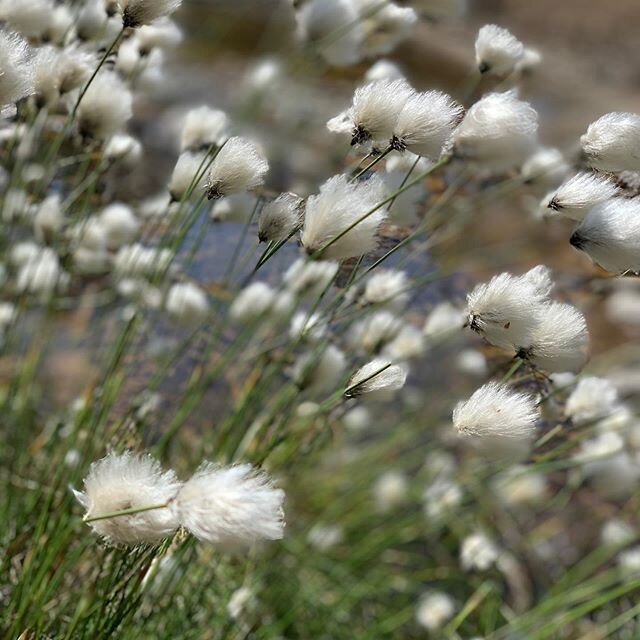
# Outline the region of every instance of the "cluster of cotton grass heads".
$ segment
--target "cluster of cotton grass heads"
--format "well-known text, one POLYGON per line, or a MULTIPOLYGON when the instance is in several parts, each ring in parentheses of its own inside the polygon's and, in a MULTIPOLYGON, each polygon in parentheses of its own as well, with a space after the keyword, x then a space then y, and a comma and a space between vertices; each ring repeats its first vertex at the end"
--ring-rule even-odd
MULTIPOLYGON (((164 59, 183 37, 171 17, 181 0, 0 1, 0 89, 1 117, 0 342, 9 374, 2 379, 2 467, 0 621, 8 637, 398 637, 423 637, 425 630, 443 637, 552 637, 566 626, 560 612, 580 620, 585 599, 603 591, 617 607, 638 584, 638 554, 634 521, 619 505, 632 494, 640 476, 640 432, 632 406, 606 377, 582 373, 591 352, 583 299, 573 298, 562 277, 543 265, 497 274, 482 284, 469 277, 466 307, 449 287, 442 302, 421 305, 419 298, 442 273, 402 269, 402 263, 465 231, 463 178, 473 198, 491 196, 492 181, 543 197, 543 211, 579 222, 570 242, 613 274, 636 274, 640 268, 637 156, 640 115, 613 113, 592 124, 581 140, 581 159, 538 145, 538 114, 518 93, 518 84, 542 59, 496 24, 483 27, 477 37, 473 83, 489 75, 492 89, 474 99, 414 87, 394 63, 375 59, 409 36, 422 17, 457 16, 464 3, 421 0, 404 7, 389 0, 310 0, 285 4, 297 26, 292 68, 309 54, 321 65, 373 64, 352 89, 351 105, 318 115, 318 137, 345 161, 326 169, 320 158, 311 172, 299 171, 295 124, 309 115, 296 99, 284 109, 291 176, 286 182, 269 168, 277 144, 261 131, 261 104, 272 116, 288 94, 285 59, 264 61, 246 76, 238 114, 205 104, 188 108, 175 128, 175 162, 169 175, 159 180, 144 143, 131 134, 138 110, 165 81, 164 59), (503 524, 507 513, 524 530, 544 516, 545 501, 562 509, 583 486, 607 505, 602 563, 556 573, 567 540, 537 540, 503 524), (88 362, 72 385, 76 399, 61 401, 54 391, 75 366, 62 356, 81 327, 88 362), (539 598, 528 586, 524 559, 538 565, 539 598), (157 193, 126 187, 129 178, 135 185, 157 183, 157 193), (551 566, 565 588, 553 592, 551 566), (443 377, 427 386, 431 370, 443 377), (391 223, 407 228, 394 236, 391 223), (437 192, 434 175, 447 185, 437 192)), ((640 294, 614 282, 607 308, 612 318, 640 308, 640 294)), ((579 563, 586 543, 567 559, 579 563)))

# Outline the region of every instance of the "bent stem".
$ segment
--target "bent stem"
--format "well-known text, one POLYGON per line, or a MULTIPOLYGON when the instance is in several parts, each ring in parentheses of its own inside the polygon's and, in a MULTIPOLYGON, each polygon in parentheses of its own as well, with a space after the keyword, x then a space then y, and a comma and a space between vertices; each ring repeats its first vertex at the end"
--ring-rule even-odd
POLYGON ((352 182, 355 182, 372 168, 380 161, 386 157, 392 150, 393 152, 393 148, 390 144, 383 152, 376 156, 373 160, 354 175, 351 179, 352 182))
POLYGON ((83 518, 83 522, 87 523, 129 515, 146 512, 148 511, 166 508, 170 505, 168 502, 163 504, 153 505, 148 507, 132 508, 100 515, 88 518, 83 518))

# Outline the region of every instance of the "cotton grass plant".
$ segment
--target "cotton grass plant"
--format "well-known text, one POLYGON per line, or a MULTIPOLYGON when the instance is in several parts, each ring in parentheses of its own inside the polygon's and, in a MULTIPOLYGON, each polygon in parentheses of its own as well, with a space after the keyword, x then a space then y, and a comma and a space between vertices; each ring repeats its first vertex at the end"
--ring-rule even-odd
POLYGON ((640 441, 632 353, 594 351, 590 333, 605 297, 609 316, 633 326, 640 301, 634 277, 640 268, 637 193, 632 188, 639 115, 612 112, 591 124, 580 140, 582 158, 539 145, 538 128, 546 125, 516 86, 538 56, 503 27, 487 24, 468 48, 473 87, 493 81, 486 93, 415 88, 385 56, 419 27, 420 16, 458 16, 461 3, 341 0, 283 3, 297 27, 291 48, 249 70, 234 108, 197 104, 170 113, 174 141, 170 165, 161 176, 144 138, 146 111, 166 77, 163 62, 184 37, 173 18, 180 0, 109 0, 0 2, 0 185, 0 321, 2 429, 0 433, 0 627, 7 638, 445 638, 464 639, 636 637, 640 579, 637 542, 640 441), (474 235, 474 218, 519 197, 542 203, 547 223, 584 254, 580 278, 543 264, 491 264, 491 274, 459 273, 464 239, 474 235), (310 86, 330 67, 353 67, 348 95, 317 105, 306 149, 307 105, 300 105, 294 80, 310 86), (266 134, 276 120, 279 141, 266 134))

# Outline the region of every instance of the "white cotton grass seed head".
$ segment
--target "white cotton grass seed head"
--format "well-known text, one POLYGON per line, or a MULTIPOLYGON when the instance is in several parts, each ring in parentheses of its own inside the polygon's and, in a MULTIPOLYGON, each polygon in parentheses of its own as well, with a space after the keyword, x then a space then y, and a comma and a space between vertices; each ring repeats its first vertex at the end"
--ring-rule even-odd
POLYGON ((118 5, 122 14, 122 19, 123 27, 128 28, 137 28, 151 23, 158 19, 169 15, 176 11, 182 3, 182 0, 118 0, 118 5))
POLYGON ((139 140, 128 134, 124 133, 116 133, 106 144, 104 150, 104 157, 111 162, 116 162, 125 168, 133 168, 140 162, 143 152, 142 145, 139 140))
POLYGON ((368 353, 377 353, 390 343, 398 334, 403 326, 403 322, 393 311, 382 309, 374 312, 352 325, 349 334, 349 343, 356 349, 368 353))
POLYGON ((546 196, 542 204, 552 214, 556 213, 560 215, 581 222, 592 207, 618 195, 620 191, 616 184, 606 176, 594 173, 579 173, 562 184, 551 194, 546 196))
POLYGON ((298 297, 318 298, 330 285, 336 276, 339 268, 339 263, 331 261, 311 261, 304 258, 300 258, 292 263, 285 273, 283 279, 286 288, 298 297))
POLYGON ((397 334, 382 350, 382 355, 391 359, 395 362, 402 362, 420 356, 426 349, 425 339, 421 330, 409 324, 403 326, 397 334))
POLYGON ((375 176, 365 181, 352 182, 346 175, 338 175, 331 178, 320 187, 320 193, 307 199, 304 221, 301 237, 302 244, 309 254, 320 252, 321 257, 332 260, 341 260, 362 255, 372 251, 377 245, 377 229, 387 216, 387 209, 380 205, 387 195, 383 182, 375 176))
POLYGON ((520 276, 514 276, 506 272, 493 277, 489 282, 477 285, 467 297, 467 322, 469 327, 494 345, 509 350, 513 350, 526 345, 536 321, 533 310, 547 301, 552 287, 550 272, 546 267, 539 266, 520 276))
POLYGON ((609 272, 620 274, 627 272, 640 273, 640 201, 636 199, 626 199, 616 198, 602 203, 590 210, 570 238, 570 242, 575 248, 584 252, 596 263, 609 272))
POLYGON ((416 621, 418 625, 430 631, 436 631, 445 625, 453 616, 456 610, 456 606, 454 601, 449 595, 439 592, 431 592, 421 596, 416 611, 416 621))
POLYGON ((0 19, 5 22, 14 29, 22 34, 26 37, 35 40, 39 40, 46 31, 50 21, 50 15, 54 8, 52 0, 23 0, 19 3, 12 0, 0 0, 0 19))
POLYGON ((465 313, 461 308, 449 302, 442 302, 435 306, 429 313, 425 321, 423 332, 428 342, 432 343, 440 341, 457 334, 463 329, 466 320, 465 313))
POLYGON ((193 108, 187 112, 183 121, 180 140, 180 148, 181 152, 189 150, 194 151, 205 150, 212 146, 219 147, 229 136, 230 122, 227 114, 223 111, 205 105, 193 108))
POLYGON ((490 24, 482 27, 478 32, 475 44, 476 63, 481 74, 489 74, 504 78, 512 73, 524 54, 524 45, 512 34, 506 29, 494 24, 490 24))
POLYGON ((244 549, 261 540, 276 540, 283 538, 284 520, 283 505, 284 491, 275 487, 272 481, 266 473, 247 464, 240 464, 228 467, 222 467, 206 462, 181 488, 175 500, 175 510, 181 524, 198 539, 211 544, 222 550, 229 551, 244 549))
POLYGON ((475 163, 483 169, 496 172, 507 170, 521 165, 537 149, 538 115, 531 105, 518 99, 517 94, 513 91, 501 93, 491 93, 486 95, 470 107, 462 121, 452 134, 452 152, 455 157, 475 163))
POLYGON ((189 282, 183 283, 176 283, 172 285, 167 294, 165 305, 166 310, 170 317, 183 324, 191 325, 199 323, 206 318, 209 310, 209 304, 206 294, 201 288, 194 284, 189 282))
POLYGON ((383 80, 371 83, 357 89, 354 94, 352 106, 349 111, 352 139, 350 144, 355 145, 370 141, 388 142, 393 136, 401 112, 410 96, 416 93, 404 78, 396 80, 383 80))
POLYGON ((513 507, 526 506, 542 503, 547 495, 548 489, 546 475, 525 465, 514 465, 496 476, 492 484, 494 490, 502 504, 513 507))
POLYGON ((239 192, 252 190, 261 186, 264 182, 264 178, 269 168, 268 163, 258 145, 250 140, 239 137, 232 137, 221 147, 210 166, 207 177, 206 191, 209 199, 216 199, 239 192))
POLYGON ((34 230, 36 238, 42 242, 49 243, 53 241, 64 225, 66 217, 65 212, 62 207, 62 200, 60 194, 56 193, 48 196, 42 201, 38 207, 34 220, 34 230))
POLYGON ((407 500, 410 486, 409 481, 406 475, 400 471, 390 470, 378 477, 373 486, 373 492, 374 502, 377 510, 382 513, 387 513, 402 505, 407 500))
POLYGON ((109 205, 100 212, 98 219, 103 229, 107 248, 111 250, 116 250, 124 246, 132 243, 137 237, 140 225, 132 210, 128 205, 116 202, 109 205))
POLYGON ((214 201, 213 205, 210 212, 210 219, 214 222, 224 222, 247 223, 252 217, 256 209, 256 197, 250 193, 244 192, 240 192, 214 201))
POLYGON ((525 161, 521 168, 521 175, 526 183, 545 186, 552 187, 562 182, 566 177, 570 170, 570 166, 559 149, 550 147, 540 147, 525 161))
POLYGON ((460 563, 463 570, 468 571, 473 570, 482 571, 486 571, 492 567, 498 560, 500 553, 499 549, 495 544, 487 535, 482 532, 476 532, 466 537, 462 543, 460 553, 460 563))
POLYGON ((433 90, 421 93, 413 92, 407 99, 399 115, 393 130, 392 146, 401 151, 408 150, 417 155, 436 160, 440 157, 445 144, 449 139, 454 129, 463 117, 464 108, 443 92, 433 90))
MULTIPOLYGON (((173 471, 164 471, 158 461, 148 455, 138 455, 131 452, 120 454, 112 453, 92 464, 84 481, 84 491, 74 491, 75 496, 86 510, 85 519, 92 518, 130 509, 142 509, 155 506, 169 505, 175 498, 181 486, 173 471)), ((112 543, 133 545, 143 542, 154 543, 172 534, 180 524, 172 508, 164 507, 137 513, 98 520, 88 523, 96 533, 112 543)))
POLYGON ((358 7, 363 30, 363 39, 361 50, 363 57, 368 58, 389 54, 397 45, 409 36, 418 22, 418 17, 414 9, 410 7, 401 7, 392 2, 381 3, 377 0, 352 0, 358 7))
POLYGON ((20 267, 16 278, 15 289, 17 293, 29 293, 44 299, 50 297, 55 291, 64 289, 68 282, 69 276, 62 268, 57 254, 51 248, 45 248, 40 250, 20 267))
POLYGON ((343 351, 330 343, 320 354, 314 351, 302 355, 296 362, 293 369, 293 377, 300 388, 313 395, 327 393, 334 390, 346 371, 347 367, 347 359, 343 351))
POLYGON ((637 539, 638 533, 632 525, 622 519, 616 518, 611 518, 605 522, 601 530, 601 538, 602 544, 609 546, 616 546, 621 547, 629 544, 637 539))
POLYGON ((631 113, 619 113, 615 112, 607 114, 590 124, 585 134, 581 136, 580 140, 582 151, 591 167, 604 171, 613 172, 628 171, 640 171, 640 155, 637 150, 640 146, 640 115, 631 113))
POLYGON ((245 323, 255 321, 267 313, 274 302, 275 298, 275 291, 266 283, 257 281, 248 285, 237 294, 230 307, 229 311, 229 315, 231 319, 245 323))
POLYGON ((549 373, 564 372, 579 372, 587 361, 589 349, 589 336, 586 321, 584 315, 572 305, 558 302, 552 302, 542 305, 532 312, 535 321, 528 336, 523 344, 517 345, 523 348, 525 357, 538 368, 549 373))
POLYGON ((588 376, 580 379, 567 399, 564 410, 565 416, 570 417, 574 423, 579 424, 594 422, 609 415, 617 407, 619 400, 617 389, 608 379, 594 376, 588 376))
POLYGON ((310 313, 306 311, 297 311, 291 319, 289 331, 291 338, 295 340, 313 342, 317 342, 323 338, 326 334, 328 329, 326 321, 320 314, 316 312, 310 313))
POLYGON ((172 250, 153 247, 147 247, 137 243, 120 248, 117 252, 113 264, 113 268, 116 279, 128 277, 141 277, 150 278, 157 274, 165 272, 169 267, 173 258, 172 250))
POLYGON ((408 372, 406 366, 395 364, 390 360, 383 358, 378 358, 369 362, 356 371, 348 382, 345 394, 348 397, 354 397, 381 392, 385 396, 390 393, 401 389, 405 384, 408 372))
POLYGON ((166 16, 155 21, 154 24, 144 25, 136 30, 136 39, 142 55, 146 57, 154 48, 167 49, 171 49, 176 47, 181 43, 183 38, 181 30, 175 22, 166 16))
POLYGON ((84 136, 102 140, 108 139, 120 131, 132 116, 132 94, 124 83, 114 71, 102 71, 96 77, 86 92, 79 105, 77 115, 79 132, 84 136))
POLYGON ((364 78, 369 83, 381 80, 396 80, 406 78, 403 72, 395 62, 385 59, 379 59, 366 71, 364 78))
POLYGON ((539 417, 539 411, 532 396, 515 391, 505 385, 495 382, 489 382, 474 392, 467 401, 459 402, 453 410, 453 424, 460 436, 467 437, 488 437, 511 438, 518 440, 530 440, 535 433, 536 423, 539 417))
POLYGON ((31 60, 31 49, 27 41, 20 34, 4 29, 0 29, 0 68, 2 72, 0 76, 0 106, 15 103, 34 92, 34 69, 31 60))
POLYGON ((296 15, 298 21, 300 36, 305 40, 315 45, 321 56, 331 65, 339 67, 351 65, 359 61, 361 57, 361 48, 364 36, 363 28, 355 4, 350 0, 308 0, 296 15), (344 29, 345 25, 352 25, 352 28, 344 29))
POLYGON ((293 193, 286 192, 280 195, 275 199, 264 206, 260 214, 258 222, 258 237, 260 242, 283 240, 289 237, 302 226, 303 199, 293 193))
POLYGON ((375 270, 368 279, 362 296, 365 303, 373 305, 388 306, 394 309, 402 308, 409 299, 409 280, 405 272, 391 269, 375 270))
POLYGON ((179 156, 169 181, 168 188, 170 194, 173 201, 181 201, 191 190, 191 193, 198 192, 204 185, 203 174, 205 163, 205 155, 200 152, 194 152, 186 151, 179 156))

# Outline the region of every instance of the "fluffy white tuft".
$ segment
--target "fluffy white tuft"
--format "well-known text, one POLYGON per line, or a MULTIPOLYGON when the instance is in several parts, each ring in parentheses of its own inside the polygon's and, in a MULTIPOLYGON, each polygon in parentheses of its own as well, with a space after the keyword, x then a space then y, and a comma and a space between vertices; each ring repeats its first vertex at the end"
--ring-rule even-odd
POLYGON ((531 155, 522 166, 521 170, 521 174, 526 183, 554 186, 561 182, 566 177, 570 170, 570 166, 559 149, 546 147, 541 147, 531 155))
POLYGON ((287 193, 282 194, 272 201, 265 205, 261 212, 258 223, 258 235, 260 242, 283 240, 290 236, 301 226, 302 220, 302 211, 303 199, 292 193, 287 193))
POLYGON ((26 40, 18 34, 7 30, 0 30, 0 106, 14 103, 34 92, 34 68, 30 59, 31 53, 30 47, 26 40))
POLYGON ((193 283, 186 282, 184 283, 176 283, 169 289, 165 303, 165 307, 169 315, 176 320, 185 324, 195 324, 203 320, 207 315, 209 308, 209 304, 205 292, 193 283))
POLYGON ((579 173, 562 184, 558 189, 543 200, 543 206, 553 212, 577 221, 583 220, 589 209, 596 205, 616 196, 619 192, 619 188, 609 179, 605 176, 592 173, 579 173))
POLYGON ((476 62, 481 73, 486 73, 501 77, 506 77, 512 73, 523 56, 524 52, 524 45, 512 34, 506 29, 493 24, 482 26, 478 33, 475 44, 476 62))
POLYGON ((170 15, 180 7, 182 0, 117 0, 122 13, 123 23, 123 27, 137 28, 149 24, 162 17, 170 15))
POLYGON ((345 394, 349 397, 353 397, 374 392, 391 392, 402 388, 405 384, 408 373, 406 367, 398 364, 394 364, 391 360, 380 358, 372 360, 356 371, 349 381, 345 394))
POLYGON ((213 109, 205 105, 190 110, 185 116, 181 132, 180 147, 181 151, 190 150, 201 150, 212 145, 220 146, 228 136, 229 124, 229 118, 224 111, 213 109))
POLYGON ((593 376, 581 378, 568 398, 564 410, 564 414, 572 419, 576 424, 595 421, 605 417, 612 413, 619 401, 617 390, 609 380, 593 376))
POLYGON ((589 125, 587 131, 580 139, 582 150, 591 166, 600 170, 614 172, 629 170, 630 171, 640 171, 640 115, 629 113, 621 113, 614 112, 605 115, 589 125))

